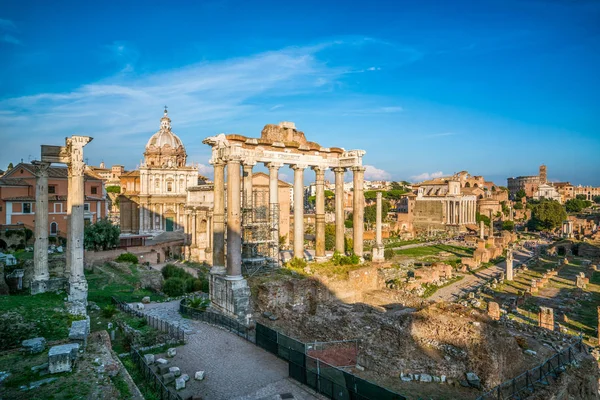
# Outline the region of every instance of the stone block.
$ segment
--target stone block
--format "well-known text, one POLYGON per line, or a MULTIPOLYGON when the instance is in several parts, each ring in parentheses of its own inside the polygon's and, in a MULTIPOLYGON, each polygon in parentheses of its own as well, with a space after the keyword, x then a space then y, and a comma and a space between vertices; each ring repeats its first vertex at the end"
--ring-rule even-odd
POLYGON ((400 375, 401 380, 405 382, 409 382, 413 380, 413 378, 412 374, 407 374, 401 373, 401 377, 400 375))
POLYGON ((182 373, 181 378, 185 380, 186 382, 190 380, 190 378, 188 374, 183 374, 182 373))
POLYGON ((151 300, 149 296, 146 296, 142 298, 141 302, 144 304, 148 304, 152 301, 151 300))
POLYGON ((155 358, 154 354, 146 354, 144 355, 144 359, 146 363, 146 364, 151 365, 155 362, 155 358))
POLYGON ((76 358, 80 347, 79 343, 72 343, 51 347, 49 353, 49 372, 53 374, 56 373, 71 371, 76 358))
POLYGON ((467 372, 466 375, 467 383, 471 386, 480 389, 481 387, 481 382, 479 377, 473 372, 467 372))
POLYGON ((427 374, 421 374, 420 377, 420 382, 423 382, 428 383, 433 381, 433 379, 431 375, 427 374))
POLYGON ((175 381, 175 376, 171 373, 167 373, 162 375, 162 380, 165 385, 167 385, 175 381))
POLYGON ((203 380, 205 377, 205 371, 197 371, 195 374, 195 380, 203 380))
POLYGON ((73 321, 71 327, 69 331, 69 339, 78 343, 85 347, 87 343, 87 338, 90 332, 89 319, 85 319, 83 320, 73 321))
POLYGON ((46 342, 45 338, 41 337, 36 337, 38 338, 34 338, 22 341, 22 346, 25 351, 31 354, 36 354, 41 352, 45 350, 46 342))
POLYGON ((163 375, 169 372, 170 367, 167 365, 162 364, 158 364, 157 369, 157 371, 159 375, 163 375))
POLYGON ((143 310, 145 307, 143 303, 135 303, 135 309, 139 310, 143 310))
POLYGON ((180 368, 175 366, 169 368, 169 372, 173 374, 175 377, 179 377, 181 374, 180 368))
POLYGON ((170 357, 174 357, 176 354, 176 348, 169 348, 167 351, 167 356, 170 357))
POLYGON ((156 363, 161 364, 163 365, 168 364, 168 360, 161 358, 160 358, 156 360, 156 363))
POLYGON ((176 390, 180 390, 185 389, 186 385, 186 381, 182 378, 180 377, 175 380, 175 388, 176 390))

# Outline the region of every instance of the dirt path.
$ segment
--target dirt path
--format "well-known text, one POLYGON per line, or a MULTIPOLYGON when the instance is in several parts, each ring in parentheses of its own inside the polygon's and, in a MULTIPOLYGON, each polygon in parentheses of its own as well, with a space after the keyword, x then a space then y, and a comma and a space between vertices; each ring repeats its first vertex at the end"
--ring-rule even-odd
MULTIPOLYGON (((465 293, 473 290, 495 276, 506 270, 506 262, 503 261, 484 270, 479 271, 474 274, 468 274, 461 280, 453 284, 436 291, 429 299, 436 301, 453 301, 465 293)), ((533 253, 528 250, 520 250, 514 252, 515 267, 531 257, 533 253)))

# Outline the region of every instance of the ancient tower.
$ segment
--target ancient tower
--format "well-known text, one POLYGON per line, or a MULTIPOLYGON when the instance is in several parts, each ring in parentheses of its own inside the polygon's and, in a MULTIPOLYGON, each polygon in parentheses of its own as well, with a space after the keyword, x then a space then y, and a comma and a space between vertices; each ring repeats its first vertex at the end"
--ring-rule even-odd
POLYGON ((547 181, 547 168, 546 166, 542 164, 539 168, 539 178, 540 184, 545 184, 547 181))

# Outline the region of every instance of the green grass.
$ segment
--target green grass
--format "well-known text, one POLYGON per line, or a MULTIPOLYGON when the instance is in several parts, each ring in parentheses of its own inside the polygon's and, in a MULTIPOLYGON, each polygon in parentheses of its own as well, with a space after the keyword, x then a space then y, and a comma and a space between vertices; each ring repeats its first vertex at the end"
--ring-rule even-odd
POLYGON ((131 399, 133 397, 131 392, 127 383, 121 375, 117 375, 111 378, 112 381, 115 387, 116 387, 120 394, 120 399, 127 400, 127 399, 131 399))
POLYGON ((406 240, 402 241, 390 242, 386 243, 384 247, 386 248, 390 248, 399 247, 412 244, 422 243, 423 241, 419 239, 413 239, 411 240, 406 240))
POLYGON ((13 254, 16 259, 20 261, 30 260, 33 259, 33 252, 27 252, 24 250, 18 250, 13 254))
POLYGON ((425 291, 423 295, 424 299, 430 297, 434 294, 440 289, 447 286, 451 285, 463 279, 465 277, 461 275, 460 276, 456 276, 446 282, 442 285, 440 286, 429 284, 425 285, 425 291))
POLYGON ((122 362, 140 391, 146 400, 159 400, 160 396, 155 392, 153 390, 150 384, 145 380, 143 375, 141 371, 136 366, 131 358, 122 359, 122 362))
POLYGON ((442 245, 437 245, 418 247, 408 249, 396 250, 395 253, 399 255, 414 257, 419 257, 432 256, 439 255, 440 252, 447 252, 459 257, 467 257, 473 254, 474 249, 466 247, 455 246, 440 244, 442 245))
POLYGON ((163 299, 165 297, 148 289, 140 288, 136 288, 136 284, 139 280, 140 272, 136 266, 130 265, 131 274, 120 273, 114 269, 110 271, 116 275, 114 279, 107 275, 101 272, 91 273, 86 273, 86 278, 88 282, 88 300, 97 303, 101 308, 112 303, 111 297, 113 296, 120 300, 128 303, 141 301, 143 297, 148 296, 154 301, 163 299))

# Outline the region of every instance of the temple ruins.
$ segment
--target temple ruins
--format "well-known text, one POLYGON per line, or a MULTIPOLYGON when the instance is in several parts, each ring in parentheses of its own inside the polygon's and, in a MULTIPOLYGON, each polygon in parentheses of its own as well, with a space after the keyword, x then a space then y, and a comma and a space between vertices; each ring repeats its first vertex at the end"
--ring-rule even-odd
POLYGON ((86 315, 87 299, 87 283, 84 273, 84 174, 85 166, 83 154, 83 147, 91 141, 91 137, 74 135, 66 140, 65 146, 42 145, 41 154, 41 161, 34 162, 36 169, 36 205, 34 259, 34 276, 31 286, 32 295, 56 289, 52 286, 49 278, 48 265, 48 170, 51 163, 62 163, 68 166, 67 232, 67 255, 66 262, 69 273, 68 294, 68 306, 70 314, 86 315))
POLYGON ((316 174, 316 259, 325 259, 325 215, 324 176, 327 169, 333 170, 335 177, 336 250, 344 253, 344 216, 342 207, 344 172, 350 169, 353 173, 353 250, 356 255, 363 257, 363 226, 364 206, 363 183, 365 170, 362 164, 363 150, 346 150, 337 147, 325 148, 314 142, 307 141, 303 132, 297 130, 293 122, 283 122, 277 125, 265 125, 260 138, 251 138, 235 134, 221 134, 207 138, 202 143, 212 146, 212 156, 210 162, 214 167, 213 264, 211 271, 211 298, 213 306, 243 322, 247 321, 249 316, 249 287, 242 274, 242 263, 262 259, 272 265, 279 265, 279 242, 278 221, 279 217, 278 170, 286 164, 294 171, 293 206, 294 210, 293 257, 304 259, 304 170, 310 167, 316 174), (241 251, 247 244, 242 239, 248 236, 242 232, 253 227, 247 221, 262 212, 268 216, 270 235, 261 239, 263 251, 241 251), (252 167, 261 162, 269 169, 269 208, 253 207, 254 193, 252 186, 252 167), (225 168, 227 172, 227 185, 225 185, 225 168), (244 170, 243 179, 241 172, 242 166, 244 170))

